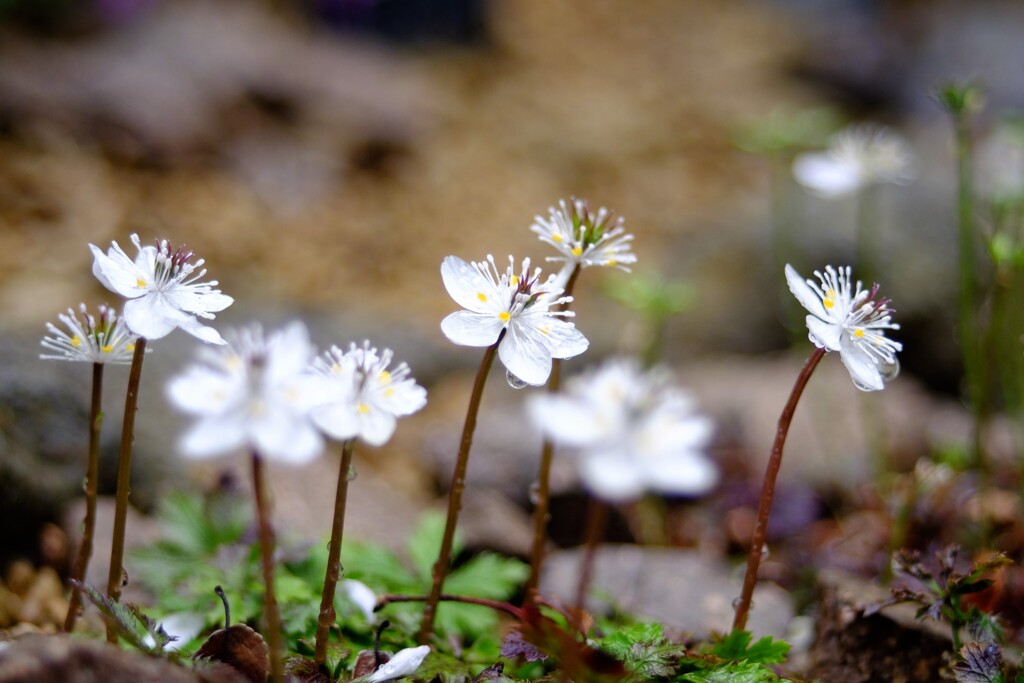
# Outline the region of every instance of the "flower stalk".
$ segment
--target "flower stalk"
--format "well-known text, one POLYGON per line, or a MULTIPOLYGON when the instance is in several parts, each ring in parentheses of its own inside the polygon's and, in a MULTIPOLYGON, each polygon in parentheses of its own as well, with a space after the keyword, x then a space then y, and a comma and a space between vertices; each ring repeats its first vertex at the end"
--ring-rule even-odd
POLYGON ((438 558, 433 568, 431 592, 428 597, 417 640, 420 645, 427 644, 433 632, 438 604, 449 568, 451 552, 465 484, 469 453, 471 448, 484 387, 498 348, 505 336, 505 329, 501 330, 496 341, 486 349, 474 381, 450 488, 446 523, 438 558))
POLYGON ((104 363, 94 362, 93 367, 91 401, 90 405, 88 459, 85 484, 86 506, 82 537, 72 569, 71 582, 73 586, 63 630, 68 633, 73 631, 82 606, 82 595, 79 583, 83 582, 92 553, 96 514, 98 482, 100 433, 103 419, 103 414, 101 410, 104 363))
POLYGON ((331 539, 329 547, 327 569, 322 594, 322 598, 316 631, 314 661, 322 670, 326 665, 327 647, 330 628, 334 623, 336 615, 334 605, 336 589, 341 574, 340 551, 343 539, 343 532, 352 458, 355 442, 355 437, 344 441, 337 485, 331 539))
MULTIPOLYGON (((127 388, 119 453, 112 546, 107 588, 107 594, 112 600, 119 601, 123 585, 123 565, 126 519, 130 492, 131 466, 135 419, 137 410, 137 402, 142 368, 147 342, 146 338, 140 336, 135 343, 127 388)), ((107 627, 107 641, 114 644, 117 640, 117 627, 109 621, 107 627)))
POLYGON ((274 552, 274 537, 271 523, 268 503, 264 485, 263 462, 258 452, 254 449, 251 456, 254 496, 258 522, 261 556, 261 563, 265 590, 264 605, 264 612, 267 625, 267 639, 271 668, 271 680, 275 683, 283 683, 283 647, 280 616, 273 584, 274 576, 273 556, 274 552))
POLYGON ((778 473, 781 466, 783 451, 790 426, 797 404, 811 375, 827 351, 826 348, 816 347, 799 374, 786 404, 779 419, 777 431, 764 478, 755 528, 753 535, 741 594, 734 617, 733 632, 745 630, 759 567, 765 544, 778 473))

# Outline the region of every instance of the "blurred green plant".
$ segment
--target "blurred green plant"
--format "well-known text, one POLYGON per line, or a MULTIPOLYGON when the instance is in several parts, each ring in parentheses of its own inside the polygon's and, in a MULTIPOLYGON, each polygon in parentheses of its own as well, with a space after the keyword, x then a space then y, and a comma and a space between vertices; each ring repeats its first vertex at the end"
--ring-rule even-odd
POLYGON ((696 288, 685 280, 671 280, 656 271, 645 270, 632 273, 627 277, 610 277, 602 291, 605 295, 641 315, 644 326, 644 340, 643 349, 639 355, 645 365, 652 365, 660 359, 668 322, 673 318, 691 309, 696 299, 696 288))

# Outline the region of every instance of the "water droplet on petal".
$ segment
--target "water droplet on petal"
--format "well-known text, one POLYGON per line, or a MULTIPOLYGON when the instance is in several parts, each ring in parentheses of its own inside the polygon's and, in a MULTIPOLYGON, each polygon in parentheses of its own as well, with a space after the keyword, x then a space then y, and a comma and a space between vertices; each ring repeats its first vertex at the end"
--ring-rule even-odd
POLYGON ((506 379, 510 387, 517 390, 525 388, 528 384, 519 378, 509 371, 506 371, 506 379))
POLYGON ((880 366, 880 371, 883 381, 890 381, 894 379, 899 375, 900 369, 899 360, 894 358, 891 364, 883 362, 880 366))

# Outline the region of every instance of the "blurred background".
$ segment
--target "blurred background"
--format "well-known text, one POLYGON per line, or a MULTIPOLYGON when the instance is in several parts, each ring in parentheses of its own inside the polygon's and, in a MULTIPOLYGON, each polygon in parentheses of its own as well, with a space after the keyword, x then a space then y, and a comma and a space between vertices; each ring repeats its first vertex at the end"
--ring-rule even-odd
MULTIPOLYGON (((399 546, 417 514, 445 491, 478 352, 448 345, 437 325, 455 307, 440 283, 439 264, 450 253, 471 261, 510 253, 540 262, 550 253, 527 228, 561 198, 580 197, 624 216, 640 261, 632 275, 587 271, 577 287, 577 324, 592 341, 592 352, 567 367, 569 375, 611 353, 641 353, 670 364, 719 423, 715 455, 725 471, 723 502, 707 514, 717 525, 676 524, 675 545, 727 544, 746 537, 750 506, 779 410, 809 346, 781 270, 790 261, 801 273, 854 260, 858 204, 853 199, 813 196, 794 183, 789 169, 795 154, 820 147, 851 121, 886 124, 908 140, 913 181, 877 188, 876 272, 902 323, 904 374, 878 400, 895 469, 909 469, 920 455, 967 437, 954 324, 956 249, 954 150, 949 116, 931 98, 936 87, 951 80, 983 83, 986 100, 971 129, 980 147, 1001 120, 1024 110, 1024 4, 1015 1, 797 0, 706 2, 695 0, 0 0, 0 331, 8 344, 0 368, 1 556, 45 556, 38 524, 82 517, 75 500, 84 464, 87 367, 36 360, 44 323, 69 306, 118 301, 93 279, 88 245, 165 238, 191 247, 236 303, 215 320, 219 329, 258 320, 270 327, 301 317, 321 348, 366 339, 395 350, 431 394, 427 409, 404 421, 386 449, 357 451, 360 477, 352 488, 350 533, 399 546)), ((528 544, 528 492, 539 454, 521 414, 522 393, 509 389, 496 372, 487 394, 472 463, 466 529, 471 543, 523 555, 528 544)), ((796 481, 789 528, 816 520, 827 491, 869 481, 860 398, 837 359, 827 358, 794 427, 785 476, 796 481)), ((176 333, 154 345, 143 376, 133 501, 149 510, 163 490, 188 485, 245 485, 244 471, 224 460, 184 467, 174 448, 181 421, 167 409, 162 386, 195 351, 195 339, 176 333)), ((277 513, 284 526, 312 538, 327 532, 336 456, 275 477, 277 513)), ((555 541, 568 546, 578 541, 580 497, 569 467, 556 471, 556 510, 555 541)), ((107 374, 105 491, 111 492, 125 369, 107 374)), ((635 536, 628 518, 611 532, 619 539, 635 536)))

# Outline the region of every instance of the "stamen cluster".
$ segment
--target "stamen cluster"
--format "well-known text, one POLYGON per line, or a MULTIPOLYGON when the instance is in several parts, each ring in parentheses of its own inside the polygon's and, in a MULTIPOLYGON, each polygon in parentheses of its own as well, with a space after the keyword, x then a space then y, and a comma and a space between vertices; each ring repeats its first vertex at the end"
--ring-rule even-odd
POLYGON ((41 345, 57 353, 57 355, 41 354, 39 358, 94 363, 126 364, 131 362, 137 337, 128 330, 123 317, 118 315, 116 309, 101 304, 96 317, 88 312, 86 305, 81 303, 77 312, 68 307, 66 314, 59 314, 58 318, 69 331, 64 331, 49 322, 45 326, 51 335, 43 338, 41 345))

